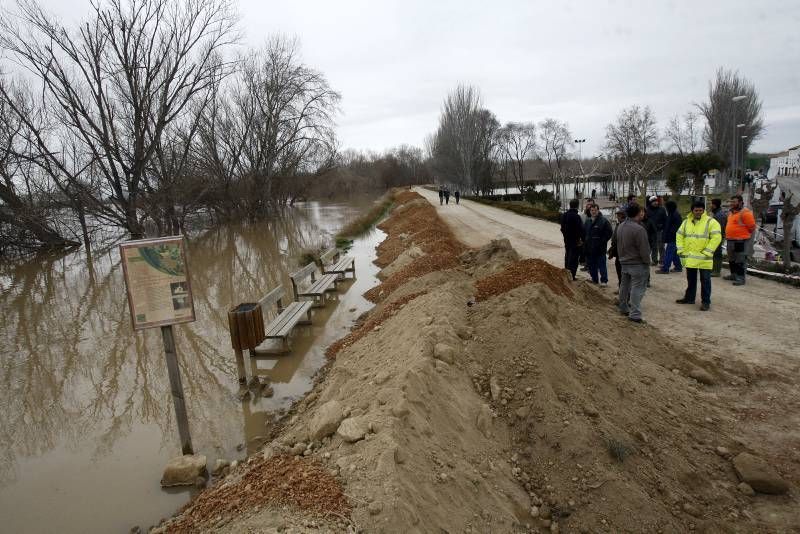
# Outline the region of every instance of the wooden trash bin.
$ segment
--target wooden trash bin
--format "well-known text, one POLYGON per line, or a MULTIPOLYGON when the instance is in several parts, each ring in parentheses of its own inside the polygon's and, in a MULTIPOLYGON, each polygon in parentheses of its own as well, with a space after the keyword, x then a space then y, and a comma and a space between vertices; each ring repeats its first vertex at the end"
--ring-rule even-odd
POLYGON ((228 313, 229 325, 232 347, 237 351, 253 349, 259 345, 266 339, 262 308, 258 303, 243 303, 231 309, 228 313))

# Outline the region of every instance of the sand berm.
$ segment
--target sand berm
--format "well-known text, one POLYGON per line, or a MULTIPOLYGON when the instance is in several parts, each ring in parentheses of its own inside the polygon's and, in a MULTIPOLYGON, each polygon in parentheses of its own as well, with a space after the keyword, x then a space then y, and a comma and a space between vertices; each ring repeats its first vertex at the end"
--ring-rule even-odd
POLYGON ((310 395, 295 405, 285 423, 263 451, 239 465, 226 478, 215 481, 158 530, 172 532, 707 532, 792 532, 800 524, 798 452, 779 454, 739 435, 728 384, 745 384, 758 369, 716 364, 714 358, 687 353, 649 326, 635 325, 613 312, 609 296, 586 282, 570 283, 564 271, 538 259, 520 260, 507 241, 498 239, 477 250, 459 244, 431 205, 414 192, 395 192, 395 208, 381 226, 388 238, 377 248, 382 283, 365 295, 377 305, 347 336, 326 350, 331 359, 310 395))

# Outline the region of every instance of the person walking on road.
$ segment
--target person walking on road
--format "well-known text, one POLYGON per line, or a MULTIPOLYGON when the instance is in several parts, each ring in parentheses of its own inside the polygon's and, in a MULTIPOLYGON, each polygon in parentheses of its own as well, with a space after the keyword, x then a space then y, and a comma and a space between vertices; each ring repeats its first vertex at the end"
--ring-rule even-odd
POLYGON ((744 207, 742 195, 733 195, 730 200, 730 206, 725 232, 727 239, 727 249, 731 274, 723 279, 733 281, 733 285, 744 285, 747 265, 747 259, 752 245, 751 240, 755 226, 755 221, 752 211, 744 207))
POLYGON ((658 197, 654 195, 649 198, 646 215, 649 242, 650 244, 652 265, 660 265, 663 260, 664 250, 663 231, 667 218, 667 212, 660 204, 658 197))
POLYGON ((458 190, 457 190, 454 192, 455 202, 457 206, 459 204, 460 196, 460 191, 458 190))
MULTIPOLYGON (((717 198, 711 200, 711 206, 712 216, 720 225, 722 232, 722 239, 721 243, 725 241, 726 237, 725 233, 726 229, 728 213, 721 207, 721 199, 717 198)), ((713 258, 713 264, 711 277, 720 277, 723 261, 722 245, 721 245, 715 250, 713 258)))
POLYGON ((618 282, 618 289, 614 292, 619 294, 619 289, 622 277, 621 265, 619 259, 617 243, 617 233, 619 226, 626 218, 626 212, 624 206, 619 206, 616 211, 616 215, 617 223, 612 234, 611 243, 608 254, 608 259, 614 259, 615 266, 618 282))
POLYGON ((450 194, 449 188, 445 188, 444 192, 445 204, 449 206, 449 202, 450 194))
POLYGON ((583 225, 578 210, 579 203, 578 199, 571 199, 569 203, 570 207, 561 217, 561 232, 564 238, 565 254, 565 267, 571 274, 573 280, 576 280, 576 275, 580 253, 583 243, 583 225))
POLYGON ((610 222, 600 213, 600 209, 597 204, 593 204, 590 209, 589 217, 586 221, 584 227, 584 237, 586 261, 591 278, 593 283, 603 286, 607 286, 608 282, 608 277, 606 255, 608 242, 612 236, 613 232, 610 222))
POLYGON ((674 266, 674 272, 681 272, 682 270, 680 259, 677 254, 676 236, 678 229, 682 223, 682 219, 677 210, 677 202, 670 200, 666 202, 667 219, 663 231, 663 241, 665 245, 665 249, 663 261, 661 269, 655 271, 660 274, 669 274, 671 266, 674 266))
POLYGON ((439 193, 440 206, 443 205, 444 197, 444 191, 443 186, 440 186, 438 193, 439 193))
POLYGON ((643 323, 641 306, 646 290, 646 286, 649 276, 650 250, 647 232, 641 223, 645 213, 640 206, 634 203, 629 205, 626 211, 627 219, 621 223, 617 229, 617 247, 622 270, 622 278, 620 287, 618 308, 621 313, 628 316, 630 322, 643 323))
POLYGON ((701 310, 706 311, 710 310, 711 296, 711 271, 713 267, 713 256, 714 252, 721 242, 721 229, 719 223, 706 213, 704 201, 695 201, 692 205, 692 212, 683 222, 676 234, 677 250, 686 271, 687 287, 683 298, 675 301, 680 304, 694 304, 697 290, 697 279, 699 274, 701 287, 701 310))

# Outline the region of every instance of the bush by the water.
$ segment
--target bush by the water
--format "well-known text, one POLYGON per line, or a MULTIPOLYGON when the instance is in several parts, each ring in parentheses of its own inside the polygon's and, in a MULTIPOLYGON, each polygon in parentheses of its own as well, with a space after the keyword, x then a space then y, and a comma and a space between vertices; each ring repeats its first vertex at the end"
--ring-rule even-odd
POLYGON ((525 199, 535 207, 538 207, 546 211, 552 211, 559 212, 560 204, 552 192, 545 190, 537 191, 533 188, 525 193, 525 199))

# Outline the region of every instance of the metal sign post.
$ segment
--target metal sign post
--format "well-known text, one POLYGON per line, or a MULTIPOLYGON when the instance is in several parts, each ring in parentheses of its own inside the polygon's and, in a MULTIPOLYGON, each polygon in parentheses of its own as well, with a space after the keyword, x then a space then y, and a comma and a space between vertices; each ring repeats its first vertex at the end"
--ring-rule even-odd
POLYGON ((185 244, 182 236, 164 238, 128 241, 121 244, 120 249, 133 329, 140 330, 159 326, 161 330, 169 379, 181 446, 182 454, 193 454, 188 418, 179 367, 172 324, 195 321, 195 315, 191 287, 185 253, 185 244))

